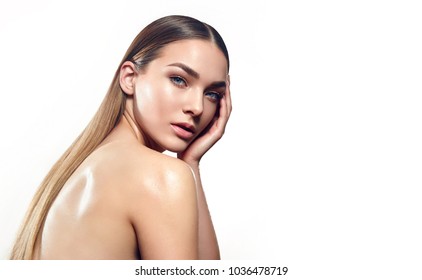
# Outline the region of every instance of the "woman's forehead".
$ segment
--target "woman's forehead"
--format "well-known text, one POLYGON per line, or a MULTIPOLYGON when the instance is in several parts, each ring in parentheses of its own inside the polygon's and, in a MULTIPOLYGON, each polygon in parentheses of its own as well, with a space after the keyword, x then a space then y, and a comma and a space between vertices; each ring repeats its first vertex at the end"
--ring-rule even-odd
POLYGON ((228 73, 226 58, 223 53, 213 42, 199 39, 191 39, 187 40, 184 40, 173 42, 164 47, 161 51, 157 61, 161 66, 173 65, 176 64, 181 63, 186 65, 200 74, 212 73, 219 76, 225 77, 228 73))

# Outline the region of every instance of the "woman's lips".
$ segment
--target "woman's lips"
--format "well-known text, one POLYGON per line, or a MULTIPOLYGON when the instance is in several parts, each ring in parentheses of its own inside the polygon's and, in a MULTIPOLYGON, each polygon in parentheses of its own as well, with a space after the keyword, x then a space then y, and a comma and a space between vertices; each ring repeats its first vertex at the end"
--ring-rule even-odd
POLYGON ((175 124, 171 124, 171 125, 177 136, 183 139, 188 140, 192 138, 195 133, 195 128, 194 126, 187 123, 173 123, 175 124))

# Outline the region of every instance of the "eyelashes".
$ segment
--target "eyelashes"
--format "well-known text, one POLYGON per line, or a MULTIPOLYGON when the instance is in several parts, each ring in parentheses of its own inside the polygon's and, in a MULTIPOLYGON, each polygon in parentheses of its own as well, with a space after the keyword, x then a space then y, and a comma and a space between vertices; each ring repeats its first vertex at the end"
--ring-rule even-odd
POLYGON ((212 92, 207 92, 206 95, 213 99, 217 101, 221 99, 222 98, 222 94, 219 94, 221 93, 210 91, 212 92))
POLYGON ((187 83, 182 77, 178 76, 171 76, 170 79, 173 84, 177 86, 182 88, 183 87, 187 86, 187 83))
MULTIPOLYGON (((180 88, 184 88, 188 86, 188 85, 187 81, 183 78, 179 76, 170 76, 170 80, 176 87, 180 88)), ((214 101, 218 101, 223 97, 223 93, 222 93, 215 91, 208 91, 204 93, 206 94, 205 95, 214 101)))

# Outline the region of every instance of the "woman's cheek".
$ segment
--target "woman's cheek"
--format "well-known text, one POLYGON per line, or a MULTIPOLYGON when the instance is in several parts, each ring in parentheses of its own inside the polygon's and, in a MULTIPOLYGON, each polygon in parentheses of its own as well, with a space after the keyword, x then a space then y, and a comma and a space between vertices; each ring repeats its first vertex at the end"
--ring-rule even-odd
POLYGON ((149 114, 154 111, 154 106, 155 108, 155 112, 157 108, 158 109, 157 105, 159 105, 159 102, 157 102, 153 87, 152 87, 148 85, 142 85, 137 88, 136 103, 140 114, 146 115, 149 114))
POLYGON ((201 130, 206 128, 213 120, 217 112, 218 106, 213 104, 207 104, 209 105, 205 105, 204 111, 202 119, 201 130))

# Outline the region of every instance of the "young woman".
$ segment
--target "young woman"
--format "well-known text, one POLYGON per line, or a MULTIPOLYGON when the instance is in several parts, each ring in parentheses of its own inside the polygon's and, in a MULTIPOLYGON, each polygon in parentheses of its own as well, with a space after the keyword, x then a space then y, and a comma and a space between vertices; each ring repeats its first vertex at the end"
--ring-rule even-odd
POLYGON ((154 21, 142 30, 132 43, 119 66, 106 96, 98 111, 86 128, 52 168, 43 181, 31 204, 19 233, 12 252, 11 259, 220 259, 219 248, 200 179, 199 160, 223 135, 231 110, 231 103, 229 87, 229 56, 222 38, 214 28, 193 18, 184 16, 168 16, 154 21), (161 153, 166 150, 177 153, 177 158, 161 153))

